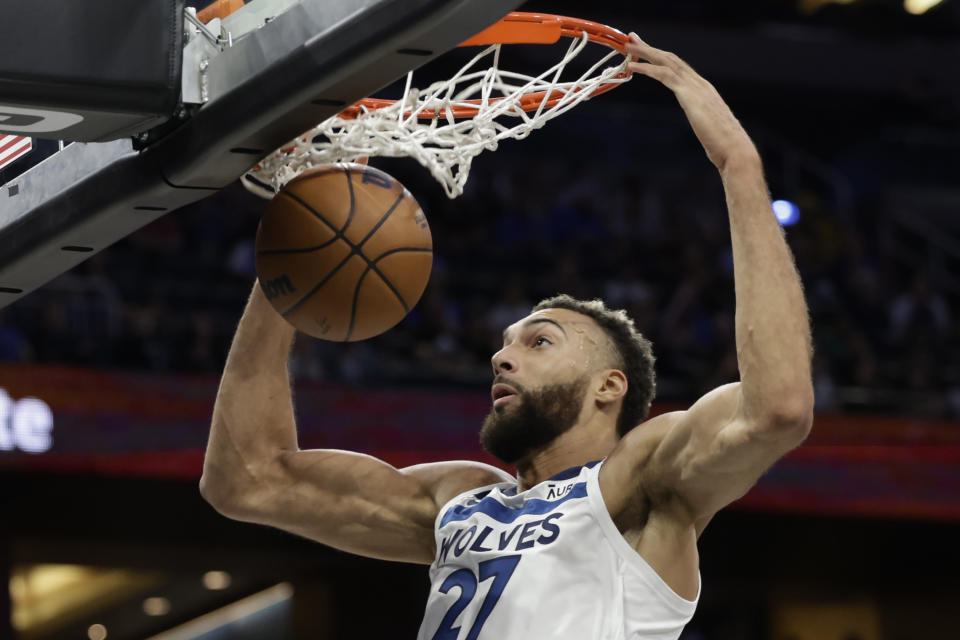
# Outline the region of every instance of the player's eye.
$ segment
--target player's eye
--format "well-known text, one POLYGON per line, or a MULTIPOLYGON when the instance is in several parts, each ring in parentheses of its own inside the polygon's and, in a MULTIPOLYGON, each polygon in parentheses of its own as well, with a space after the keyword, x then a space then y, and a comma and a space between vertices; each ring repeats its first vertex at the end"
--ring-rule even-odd
POLYGON ((534 345, 539 347, 545 344, 553 344, 547 337, 543 336, 537 336, 534 341, 534 345))

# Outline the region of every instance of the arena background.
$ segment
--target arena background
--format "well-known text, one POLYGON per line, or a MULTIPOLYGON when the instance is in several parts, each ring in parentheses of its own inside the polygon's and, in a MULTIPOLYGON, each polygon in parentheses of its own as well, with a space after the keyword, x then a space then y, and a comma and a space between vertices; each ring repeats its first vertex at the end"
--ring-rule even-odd
MULTIPOLYGON (((604 21, 681 55, 717 86, 761 148, 773 197, 796 204, 800 218, 785 228, 806 288, 814 327, 817 416, 810 440, 774 468, 749 495, 716 517, 701 540, 703 595, 685 640, 905 640, 956 637, 960 522, 960 340, 954 320, 960 288, 960 191, 957 187, 960 113, 960 1, 946 0, 915 16, 898 0, 655 0, 591 4, 555 1, 521 7, 604 21)), ((270 529, 227 521, 202 501, 196 487, 218 375, 253 278, 252 239, 263 203, 236 186, 158 220, 0 313, 0 638, 406 638, 416 634, 428 585, 424 568, 359 559, 270 529)), ((720 183, 668 91, 641 78, 585 105, 531 136, 478 158, 465 195, 451 202, 413 161, 373 161, 403 181, 419 199, 432 225, 437 261, 427 293, 406 321, 380 338, 347 346, 300 338, 293 358, 302 447, 341 447, 376 454, 397 465, 459 457, 484 459, 475 434, 488 405, 489 359, 503 329, 542 297, 561 291, 627 308, 656 346, 660 393, 655 412, 685 406, 705 390, 734 379, 733 297, 726 217, 720 183)), ((56 141, 36 141, 34 150, 0 171, 2 184, 55 150, 56 141)))

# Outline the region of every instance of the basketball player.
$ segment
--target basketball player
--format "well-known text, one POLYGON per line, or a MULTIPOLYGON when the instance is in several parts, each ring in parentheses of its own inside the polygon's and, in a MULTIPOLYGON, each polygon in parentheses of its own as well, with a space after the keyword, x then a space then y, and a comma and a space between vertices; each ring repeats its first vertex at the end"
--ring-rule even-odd
POLYGON ((493 355, 492 407, 480 433, 485 448, 518 469, 515 478, 484 464, 462 461, 425 464, 399 470, 368 456, 341 450, 299 451, 286 362, 295 333, 255 287, 231 348, 216 402, 200 491, 220 512, 232 518, 275 526, 352 553, 383 559, 429 564, 432 584, 419 639, 676 639, 693 614, 700 592, 697 540, 715 512, 746 493, 770 464, 804 440, 811 426, 813 401, 807 309, 792 258, 772 211, 757 150, 716 90, 674 54, 653 48, 630 34, 631 71, 658 80, 673 91, 710 159, 719 171, 726 193, 734 259, 737 351, 741 380, 713 390, 687 409, 644 421, 655 389, 650 346, 624 314, 562 296, 540 303, 529 316, 506 329, 502 349, 493 355))

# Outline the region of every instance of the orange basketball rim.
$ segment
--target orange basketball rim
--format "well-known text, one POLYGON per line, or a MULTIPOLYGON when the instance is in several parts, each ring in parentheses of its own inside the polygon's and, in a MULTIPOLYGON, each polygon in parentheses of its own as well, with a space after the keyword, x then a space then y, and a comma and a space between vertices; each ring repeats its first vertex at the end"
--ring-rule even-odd
MULTIPOLYGON (((596 22, 558 15, 520 12, 511 12, 501 20, 459 45, 461 47, 484 46, 496 44, 555 44, 563 37, 579 39, 585 36, 592 42, 604 45, 625 55, 624 46, 630 39, 619 30, 596 22)), ((518 106, 528 112, 555 106, 567 94, 563 90, 533 92, 522 97, 518 106)), ((343 111, 338 116, 343 119, 353 119, 365 110, 372 111, 393 105, 397 101, 388 99, 363 98, 343 111)), ((479 99, 467 100, 444 109, 444 114, 459 118, 470 118, 476 115, 481 104, 487 105, 494 104, 505 98, 495 97, 484 102, 479 99)), ((619 87, 620 82, 608 82, 591 91, 590 98, 619 87)), ((440 115, 432 109, 423 109, 417 114, 420 119, 430 120, 440 115)), ((629 77, 630 72, 623 72, 614 77, 620 80, 629 77)))
POLYGON ((459 46, 481 48, 472 59, 449 78, 416 89, 409 72, 401 100, 364 98, 262 159, 243 179, 244 187, 269 200, 287 182, 306 169, 328 163, 354 160, 364 157, 411 157, 425 167, 441 184, 450 199, 462 194, 473 158, 483 152, 495 150, 501 140, 527 138, 531 132, 594 96, 607 92, 632 79, 626 48, 629 38, 617 29, 587 20, 547 14, 513 12, 459 46), (569 46, 559 60, 537 75, 504 68, 500 55, 502 45, 558 43, 563 38, 569 39, 569 46), (586 71, 577 70, 574 77, 565 76, 568 65, 590 46, 590 51, 580 59, 590 65, 586 71), (606 63, 617 58, 619 62, 611 66, 606 63))

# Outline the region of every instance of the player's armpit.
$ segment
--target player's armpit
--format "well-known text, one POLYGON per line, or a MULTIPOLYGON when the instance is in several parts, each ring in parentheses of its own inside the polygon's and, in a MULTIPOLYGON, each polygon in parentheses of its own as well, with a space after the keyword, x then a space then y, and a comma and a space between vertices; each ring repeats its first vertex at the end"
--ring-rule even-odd
POLYGON ((223 515, 239 520, 273 526, 351 553, 381 559, 427 564, 433 561, 435 547, 433 527, 438 508, 429 486, 414 474, 403 472, 382 461, 367 455, 337 450, 306 450, 282 453, 257 474, 259 482, 227 500, 208 499, 223 515))
MULTIPOLYGON (((733 383, 718 388, 705 395, 688 410, 658 417, 669 422, 663 437, 652 450, 648 449, 644 463, 634 467, 635 480, 654 508, 662 501, 680 505, 693 523, 703 522, 723 507, 744 495, 773 463, 804 440, 809 432, 811 420, 809 415, 782 416, 760 420, 744 414, 740 383, 733 383)), ((631 434, 627 435, 619 448, 629 451, 631 434)))

